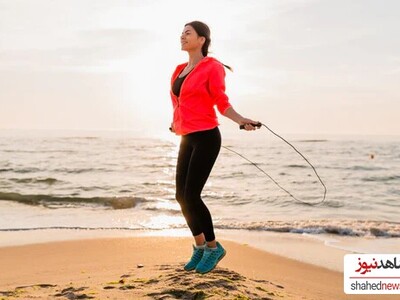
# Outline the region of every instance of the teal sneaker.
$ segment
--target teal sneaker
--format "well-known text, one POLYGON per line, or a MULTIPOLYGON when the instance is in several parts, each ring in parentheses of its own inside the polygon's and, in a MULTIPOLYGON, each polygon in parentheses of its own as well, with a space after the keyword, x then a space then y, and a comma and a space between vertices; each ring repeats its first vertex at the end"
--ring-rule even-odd
POLYGON ((226 251, 218 241, 217 244, 217 248, 215 249, 210 248, 206 246, 203 256, 201 260, 197 265, 196 268, 196 272, 203 274, 209 272, 214 269, 220 260, 226 255, 226 251))
POLYGON ((205 249, 205 244, 204 246, 196 247, 193 244, 193 251, 192 256, 189 262, 185 264, 184 269, 184 270, 189 271, 194 270, 199 262, 200 262, 203 256, 205 249))

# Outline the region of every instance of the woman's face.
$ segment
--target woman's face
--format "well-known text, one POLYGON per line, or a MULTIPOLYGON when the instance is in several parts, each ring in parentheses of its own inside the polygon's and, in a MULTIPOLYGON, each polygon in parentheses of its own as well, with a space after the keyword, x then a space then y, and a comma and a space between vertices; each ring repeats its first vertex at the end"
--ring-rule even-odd
POLYGON ((186 26, 185 26, 181 35, 181 50, 188 51, 201 51, 202 45, 203 45, 205 41, 205 37, 199 37, 198 35, 192 26, 188 25, 186 26))

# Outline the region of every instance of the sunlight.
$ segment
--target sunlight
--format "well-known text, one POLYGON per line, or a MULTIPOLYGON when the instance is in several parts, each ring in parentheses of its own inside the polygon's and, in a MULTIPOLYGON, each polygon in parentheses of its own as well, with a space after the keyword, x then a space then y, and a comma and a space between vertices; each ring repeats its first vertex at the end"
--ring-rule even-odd
POLYGON ((165 209, 169 210, 180 211, 180 207, 178 203, 176 202, 172 202, 167 200, 163 200, 165 201, 159 202, 154 206, 158 209, 165 209))
POLYGON ((186 222, 183 216, 160 215, 160 216, 151 217, 150 220, 144 223, 141 223, 142 226, 147 229, 169 229, 177 227, 181 227, 185 226, 186 222))

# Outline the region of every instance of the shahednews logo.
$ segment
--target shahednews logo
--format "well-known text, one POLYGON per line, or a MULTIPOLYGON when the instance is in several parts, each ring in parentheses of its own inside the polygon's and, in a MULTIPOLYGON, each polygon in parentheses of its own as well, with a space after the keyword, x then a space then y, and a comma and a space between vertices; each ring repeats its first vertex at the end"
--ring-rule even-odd
POLYGON ((348 254, 344 256, 344 292, 347 294, 400 294, 400 254, 348 254))

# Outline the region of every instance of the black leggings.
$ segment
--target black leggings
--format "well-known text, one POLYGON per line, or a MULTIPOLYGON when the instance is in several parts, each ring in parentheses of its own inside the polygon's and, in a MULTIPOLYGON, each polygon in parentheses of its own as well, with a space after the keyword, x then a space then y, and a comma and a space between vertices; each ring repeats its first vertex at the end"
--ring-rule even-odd
POLYGON ((213 241, 215 238, 211 214, 201 198, 201 193, 219 153, 221 146, 221 136, 218 127, 210 130, 196 132, 182 136, 177 164, 176 175, 176 198, 180 205, 182 212, 191 231, 193 236, 204 233, 206 241, 213 241))

